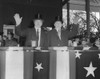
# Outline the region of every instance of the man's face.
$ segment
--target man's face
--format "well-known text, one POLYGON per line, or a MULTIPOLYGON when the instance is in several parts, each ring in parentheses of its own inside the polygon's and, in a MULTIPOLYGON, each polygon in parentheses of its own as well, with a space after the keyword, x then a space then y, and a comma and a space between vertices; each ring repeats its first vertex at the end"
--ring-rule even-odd
POLYGON ((35 19, 34 24, 37 28, 41 28, 42 24, 43 26, 43 21, 41 20, 36 20, 35 19))
POLYGON ((55 28, 61 28, 62 26, 62 22, 60 21, 56 21, 54 24, 55 28))
POLYGON ((79 42, 79 38, 74 39, 78 42, 79 42))
POLYGON ((97 39, 95 42, 96 45, 100 45, 100 41, 97 39))
POLYGON ((86 45, 87 42, 84 40, 82 41, 82 45, 86 45))

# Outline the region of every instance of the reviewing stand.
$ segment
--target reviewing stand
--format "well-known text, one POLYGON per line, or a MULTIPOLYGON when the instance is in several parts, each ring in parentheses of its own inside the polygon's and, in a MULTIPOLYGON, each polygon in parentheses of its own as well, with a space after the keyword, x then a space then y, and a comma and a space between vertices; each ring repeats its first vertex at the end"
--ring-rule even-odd
POLYGON ((40 74, 36 71, 38 70, 33 67, 37 66, 35 65, 38 60, 40 61, 41 59, 44 61, 41 61, 43 65, 44 70, 40 70, 40 72, 44 71, 46 72, 43 72, 41 76, 45 79, 74 79, 75 77, 75 53, 73 52, 68 52, 70 51, 66 48, 68 47, 52 47, 48 49, 50 50, 34 50, 33 48, 29 47, 4 47, 0 48, 0 77, 1 77, 0 79, 33 79, 33 75, 35 79, 36 78, 37 78, 36 76, 40 74), (73 77, 73 78, 71 77, 72 75, 73 77), (36 72, 38 73, 33 73, 36 72), (72 74, 73 71, 73 76, 72 74))

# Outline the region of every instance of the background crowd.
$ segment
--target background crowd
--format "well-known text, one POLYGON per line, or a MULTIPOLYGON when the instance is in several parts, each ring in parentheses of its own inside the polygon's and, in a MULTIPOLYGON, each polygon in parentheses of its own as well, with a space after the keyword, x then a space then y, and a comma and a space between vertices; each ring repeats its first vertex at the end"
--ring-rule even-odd
POLYGON ((13 46, 17 46, 18 44, 18 39, 16 38, 14 38, 14 34, 11 32, 10 32, 6 35, 8 36, 6 36, 1 33, 0 36, 0 46, 3 46, 1 47, 6 46, 4 47, 13 46))

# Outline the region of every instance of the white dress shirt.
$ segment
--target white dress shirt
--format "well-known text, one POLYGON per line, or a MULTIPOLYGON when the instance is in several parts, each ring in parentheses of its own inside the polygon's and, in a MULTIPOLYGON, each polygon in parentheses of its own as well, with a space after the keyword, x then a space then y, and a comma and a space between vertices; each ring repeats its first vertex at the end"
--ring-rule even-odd
POLYGON ((61 40, 61 29, 56 29, 58 34, 59 39, 61 40))
POLYGON ((38 47, 40 47, 40 43, 41 37, 41 28, 35 28, 36 30, 36 34, 38 30, 39 35, 38 40, 38 47))

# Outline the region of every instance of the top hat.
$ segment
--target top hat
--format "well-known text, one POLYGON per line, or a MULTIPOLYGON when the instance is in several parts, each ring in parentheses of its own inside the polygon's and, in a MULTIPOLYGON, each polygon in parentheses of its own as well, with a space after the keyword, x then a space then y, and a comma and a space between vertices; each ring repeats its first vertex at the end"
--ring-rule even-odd
POLYGON ((60 16, 56 16, 55 18, 55 22, 58 21, 63 22, 62 19, 62 17, 60 16))
POLYGON ((43 20, 42 15, 39 13, 38 12, 35 16, 34 20, 43 20))

